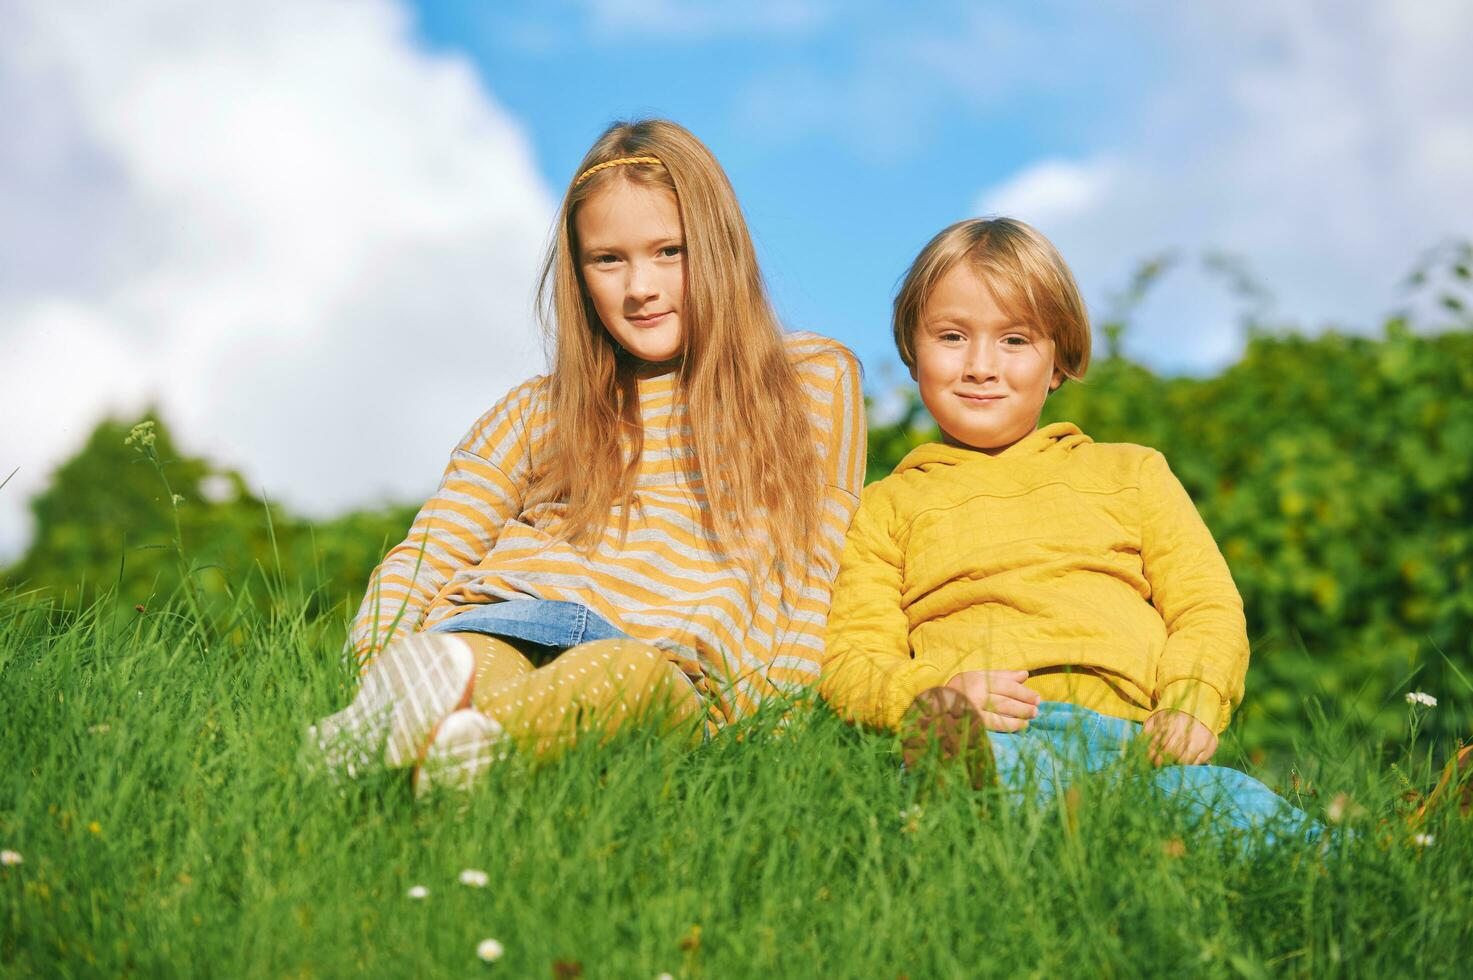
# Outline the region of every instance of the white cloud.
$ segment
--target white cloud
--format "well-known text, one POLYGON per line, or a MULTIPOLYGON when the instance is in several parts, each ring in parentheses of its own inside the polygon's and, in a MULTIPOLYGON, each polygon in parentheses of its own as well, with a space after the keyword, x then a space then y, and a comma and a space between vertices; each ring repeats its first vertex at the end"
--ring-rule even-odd
POLYGON ((1107 159, 1079 163, 1049 158, 1033 165, 983 195, 977 208, 982 214, 1029 215, 1031 221, 1054 224, 1087 214, 1107 203, 1106 197, 1115 178, 1114 167, 1107 159))
POLYGON ((0 8, 0 256, 0 476, 21 469, 0 495, 0 556, 15 556, 27 535, 24 503, 105 411, 135 412, 156 399, 188 448, 238 466, 273 498, 315 512, 430 491, 455 439, 505 388, 542 368, 531 312, 532 280, 554 207, 522 130, 480 87, 468 63, 417 48, 405 13, 390 1, 262 0, 244 5, 158 0, 83 6, 27 0, 0 8))
MULTIPOLYGON (((1192 258, 1211 248, 1242 255, 1276 298, 1275 310, 1313 327, 1328 322, 1363 328, 1403 302, 1398 285, 1421 251, 1448 236, 1473 234, 1473 77, 1465 53, 1473 47, 1473 6, 1446 2, 1421 4, 1249 4, 1226 9, 1193 4, 1154 14, 1171 67, 1157 83, 1155 98, 1121 116, 1118 135, 1087 157, 1039 161, 980 193, 973 207, 979 213, 1009 213, 1036 224, 1060 246, 1097 311, 1106 288, 1126 282, 1133 263, 1168 248, 1192 258)), ((1220 282, 1186 263, 1148 302, 1127 348, 1160 366, 1207 370, 1231 358, 1241 346, 1233 302, 1220 282)))

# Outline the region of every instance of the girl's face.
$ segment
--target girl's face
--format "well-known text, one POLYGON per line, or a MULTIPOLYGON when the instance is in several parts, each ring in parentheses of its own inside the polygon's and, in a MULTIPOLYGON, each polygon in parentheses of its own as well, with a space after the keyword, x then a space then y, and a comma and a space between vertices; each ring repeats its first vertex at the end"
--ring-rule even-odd
POLYGON ((589 296, 603 325, 628 353, 646 362, 664 362, 677 357, 683 349, 684 329, 682 311, 685 292, 685 242, 677 200, 670 190, 617 180, 595 192, 578 206, 574 221, 580 253, 577 257, 589 296))
POLYGON ((914 376, 923 401, 949 442, 991 454, 998 453, 1035 431, 1047 394, 1061 384, 1063 374, 1054 367, 1055 345, 1036 325, 1016 322, 999 307, 985 281, 963 261, 943 275, 927 299, 924 317, 916 327, 914 376))

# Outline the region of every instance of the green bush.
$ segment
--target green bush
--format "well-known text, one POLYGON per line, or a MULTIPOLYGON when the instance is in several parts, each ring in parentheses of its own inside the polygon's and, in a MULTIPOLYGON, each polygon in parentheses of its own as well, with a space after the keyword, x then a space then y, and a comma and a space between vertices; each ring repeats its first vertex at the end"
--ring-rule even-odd
POLYGON ((114 589, 118 603, 149 609, 190 582, 190 594, 214 610, 234 605, 242 587, 259 597, 269 589, 302 592, 310 612, 319 616, 358 602, 369 575, 389 546, 405 534, 417 507, 400 503, 356 511, 325 521, 309 522, 251 493, 240 473, 179 452, 166 425, 155 421, 145 430, 111 418, 99 424, 78 454, 57 468, 49 486, 31 502, 37 533, 22 560, 0 574, 10 585, 43 591, 75 608, 90 604, 103 590, 114 589))

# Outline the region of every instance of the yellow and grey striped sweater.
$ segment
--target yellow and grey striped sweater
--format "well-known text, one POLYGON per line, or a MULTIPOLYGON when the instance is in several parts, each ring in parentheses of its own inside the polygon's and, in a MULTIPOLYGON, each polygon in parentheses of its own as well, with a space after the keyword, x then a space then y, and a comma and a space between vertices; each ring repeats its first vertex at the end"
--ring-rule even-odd
POLYGON ((774 691, 790 691, 818 680, 832 586, 848 525, 857 505, 865 468, 865 420, 857 361, 841 344, 811 333, 793 333, 785 341, 806 396, 824 472, 823 525, 809 561, 787 584, 765 574, 755 578, 720 552, 703 514, 705 494, 687 438, 689 430, 673 373, 638 381, 645 442, 631 502, 627 537, 621 542, 616 518, 592 551, 580 551, 561 538, 567 508, 559 502, 524 507, 531 474, 549 435, 547 378, 537 377, 515 388, 476 422, 454 451, 437 493, 421 508, 405 540, 390 551, 373 575, 349 639, 361 663, 370 661, 393 635, 440 624, 477 604, 529 598, 580 602, 636 639, 651 642, 705 675, 719 695, 721 712, 729 721, 741 716, 774 691))

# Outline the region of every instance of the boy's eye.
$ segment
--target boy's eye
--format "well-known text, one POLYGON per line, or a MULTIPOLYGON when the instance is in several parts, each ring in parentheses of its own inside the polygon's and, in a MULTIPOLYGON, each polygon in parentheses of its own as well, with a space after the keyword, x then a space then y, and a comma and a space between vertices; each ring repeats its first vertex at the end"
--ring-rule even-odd
POLYGON ((1004 345, 1017 346, 1026 346, 1031 344, 1031 338, 1023 335, 1014 334, 1006 336, 1003 340, 1004 345))
POLYGON ((945 331, 939 335, 938 339, 943 342, 952 343, 964 341, 965 337, 960 332, 954 331, 945 331))

